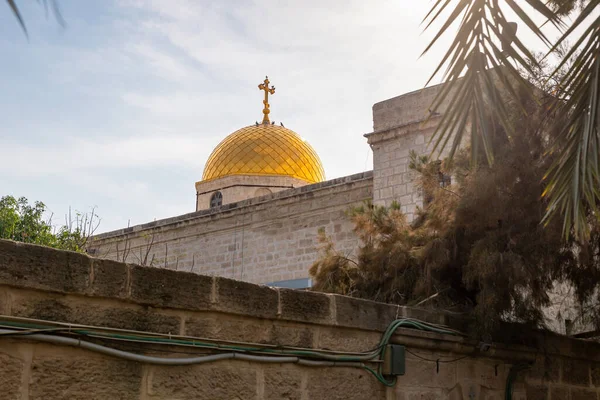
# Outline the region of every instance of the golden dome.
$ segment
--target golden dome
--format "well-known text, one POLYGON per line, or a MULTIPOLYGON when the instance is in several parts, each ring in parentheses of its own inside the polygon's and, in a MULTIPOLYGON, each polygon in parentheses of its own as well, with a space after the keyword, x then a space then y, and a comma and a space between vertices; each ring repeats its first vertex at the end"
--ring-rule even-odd
POLYGON ((314 149, 297 134, 291 130, 281 126, 263 123, 242 128, 226 137, 213 151, 206 164, 203 175, 204 181, 231 175, 268 175, 287 176, 303 180, 310 183, 322 182, 325 178, 324 171, 320 160, 314 149))

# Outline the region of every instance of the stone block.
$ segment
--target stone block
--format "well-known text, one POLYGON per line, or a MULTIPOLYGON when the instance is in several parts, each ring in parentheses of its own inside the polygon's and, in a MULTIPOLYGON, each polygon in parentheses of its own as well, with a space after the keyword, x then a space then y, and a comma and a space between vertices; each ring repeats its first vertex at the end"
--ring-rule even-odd
POLYGON ((0 240, 0 284, 58 292, 83 293, 88 288, 91 259, 86 255, 73 252, 56 250, 47 247, 21 243, 5 240, 0 240))
POLYGON ((272 288, 226 278, 216 278, 216 286, 217 298, 213 308, 220 311, 231 313, 242 314, 249 317, 268 318, 276 318, 278 311, 278 291, 272 288))
POLYGON ((264 400, 301 400, 302 395, 301 390, 301 383, 303 370, 293 365, 287 364, 280 364, 278 365, 269 365, 264 368, 264 400))
POLYGON ((548 400, 548 389, 546 386, 538 384, 526 384, 526 400, 548 400))
POLYGON ((384 331, 387 327, 395 319, 398 310, 397 306, 360 299, 337 295, 334 296, 336 315, 336 321, 337 325, 372 330, 384 331))
POLYGON ((216 363, 188 366, 160 367, 151 367, 148 384, 149 388, 148 393, 150 399, 204 400, 222 399, 245 400, 257 399, 257 374, 255 370, 242 362, 222 362, 216 363))
POLYGON ((385 387, 381 384, 368 372, 360 369, 334 367, 336 368, 312 368, 307 370, 308 377, 307 385, 308 399, 313 400, 386 400, 386 392, 385 387))
MULTIPOLYGON (((597 392, 597 391, 593 389, 573 388, 571 390, 571 400, 596 400, 597 392)), ((554 400, 554 398, 551 399, 554 400)))
POLYGON ((265 320, 258 320, 247 318, 223 315, 210 314, 206 316, 196 315, 187 318, 185 324, 185 335, 189 336, 245 342, 259 343, 262 344, 268 343, 271 336, 272 322, 265 320))
POLYGON ((597 387, 600 388, 600 363, 594 363, 591 367, 591 372, 592 384, 597 387))
POLYGON ((504 390, 493 390, 482 388, 481 387, 480 397, 481 399, 486 400, 503 400, 505 399, 505 395, 504 390))
POLYGON ((443 391, 439 389, 429 389, 423 388, 425 389, 413 390, 409 390, 403 393, 405 400, 438 400, 443 398, 443 391))
POLYGON ((584 360, 575 359, 569 358, 562 358, 562 366, 563 370, 562 377, 562 381, 569 384, 583 386, 590 386, 590 363, 584 360))
POLYGON ((131 266, 131 287, 130 298, 134 301, 156 307, 177 308, 192 310, 206 310, 210 308, 213 279, 212 277, 183 272, 174 271, 149 267, 131 266))
POLYGON ((70 353, 57 351, 56 355, 50 355, 35 357, 32 363, 29 390, 29 398, 33 400, 37 399, 44 400, 102 400, 106 399, 133 400, 139 399, 142 379, 142 366, 138 363, 112 358, 103 358, 88 354, 70 357, 70 353))
POLYGON ((287 289, 279 289, 281 314, 280 319, 297 321, 328 324, 333 322, 333 318, 331 314, 331 297, 325 294, 316 292, 302 291, 287 289))
POLYGON ((571 400, 570 397, 570 392, 568 388, 560 387, 552 387, 550 390, 552 400, 571 400))
MULTIPOLYGON (((455 363, 440 363, 438 372, 435 362, 415 358, 409 355, 406 360, 406 370, 405 375, 397 377, 397 387, 411 387, 438 388, 451 389, 458 383, 456 378, 457 374, 456 372, 457 368, 455 363)), ((433 355, 426 355, 421 358, 435 359, 433 355)))
POLYGON ((403 306, 399 307, 398 316, 404 318, 418 319, 419 320, 435 324, 447 324, 446 316, 442 312, 420 308, 403 306))
POLYGON ((308 327, 265 320, 259 320, 239 317, 218 315, 200 316, 187 317, 185 325, 185 335, 189 336, 202 337, 225 340, 249 342, 253 343, 310 348, 314 347, 314 333, 312 329, 308 327))
POLYGON ((527 374, 530 379, 539 380, 546 382, 559 382, 561 360, 556 356, 552 356, 550 357, 541 357, 537 359, 532 368, 528 370, 527 374))
POLYGON ((59 322, 133 330, 150 332, 178 334, 180 323, 179 317, 166 315, 157 310, 147 309, 143 307, 127 305, 117 305, 113 302, 97 303, 73 299, 66 296, 54 295, 55 296, 26 293, 21 295, 15 295, 13 302, 11 315, 22 317, 59 322))
POLYGON ((321 349, 338 351, 355 352, 362 352, 370 350, 376 347, 380 342, 382 334, 379 332, 339 328, 335 327, 320 327, 319 330, 317 347, 321 349))
POLYGON ((89 293, 93 295, 105 297, 118 297, 123 298, 127 296, 128 272, 128 268, 127 264, 106 259, 91 259, 93 271, 89 293))
POLYGON ((8 400, 18 400, 22 399, 21 390, 21 380, 23 366, 24 364, 22 360, 0 353, 0 398, 8 400))
POLYGON ((506 381, 506 375, 504 365, 501 363, 495 364, 491 362, 482 362, 469 358, 456 362, 457 368, 457 382, 466 382, 475 383, 486 388, 498 390, 504 388, 506 381))

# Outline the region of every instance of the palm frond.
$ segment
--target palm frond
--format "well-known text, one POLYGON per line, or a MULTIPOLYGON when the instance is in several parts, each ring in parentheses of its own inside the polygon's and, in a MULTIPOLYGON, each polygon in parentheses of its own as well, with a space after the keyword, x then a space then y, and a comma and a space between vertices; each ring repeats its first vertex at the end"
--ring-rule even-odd
POLYGON ((14 0, 7 0, 7 2, 13 13, 17 19, 26 36, 27 37, 28 37, 28 33, 23 19, 16 4, 14 0))
MULTIPOLYGON (((529 71, 535 59, 521 41, 514 30, 514 23, 508 21, 497 0, 456 0, 454 7, 424 52, 428 52, 448 30, 453 24, 458 24, 458 30, 454 40, 438 65, 427 84, 445 67, 445 71, 442 75, 445 84, 440 90, 430 109, 437 110, 446 107, 442 119, 430 140, 432 151, 442 153, 451 141, 449 152, 451 158, 461 143, 466 131, 470 129, 471 143, 480 143, 484 146, 488 162, 492 164, 494 157, 490 139, 490 125, 484 107, 484 103, 489 103, 492 116, 499 120, 507 132, 513 132, 506 106, 507 96, 517 98, 516 86, 524 82, 517 69, 517 65, 529 71)), ((550 45, 550 41, 522 8, 513 0, 504 0, 506 4, 517 14, 527 28, 541 40, 550 45)), ((436 20, 441 18, 443 11, 449 9, 451 0, 436 0, 424 21, 427 30, 436 20)), ((533 9, 556 25, 560 25, 560 20, 541 0, 526 0, 533 9)))
MULTIPOLYGON (((38 4, 43 5, 47 17, 49 9, 53 12, 52 13, 57 21, 62 27, 66 27, 66 23, 62 15, 59 4, 57 0, 37 0, 38 4)), ((6 0, 14 15, 18 21, 26 37, 28 37, 28 32, 26 26, 19 10, 14 0, 6 0)))
POLYGON ((591 0, 572 25, 555 44, 555 48, 565 42, 577 29, 587 23, 589 24, 576 41, 572 49, 567 54, 554 73, 560 69, 570 58, 575 57, 572 65, 559 83, 561 90, 559 94, 562 101, 559 105, 559 120, 563 122, 554 139, 555 143, 551 150, 558 157, 546 175, 547 183, 544 194, 549 200, 549 206, 545 218, 546 223, 558 213, 564 216, 564 234, 568 236, 572 232, 579 238, 587 238, 590 232, 589 221, 590 213, 597 215, 600 198, 600 109, 600 17, 592 15, 600 0, 591 0))

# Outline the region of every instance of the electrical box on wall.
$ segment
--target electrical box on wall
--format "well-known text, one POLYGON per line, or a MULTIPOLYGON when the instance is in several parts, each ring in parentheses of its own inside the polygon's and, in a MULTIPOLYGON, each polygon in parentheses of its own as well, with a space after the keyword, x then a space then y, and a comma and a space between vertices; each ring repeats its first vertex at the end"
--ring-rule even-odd
POLYGON ((382 371, 383 375, 394 376, 405 375, 405 346, 399 345, 391 344, 393 345, 387 345, 385 353, 383 366, 382 371))

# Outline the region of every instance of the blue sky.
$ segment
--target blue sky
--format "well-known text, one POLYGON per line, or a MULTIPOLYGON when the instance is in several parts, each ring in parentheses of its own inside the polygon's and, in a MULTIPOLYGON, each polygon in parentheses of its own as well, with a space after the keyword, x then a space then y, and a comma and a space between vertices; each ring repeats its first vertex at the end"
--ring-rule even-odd
POLYGON ((289 2, 270 0, 230 0, 224 1, 180 0, 111 0, 95 1, 59 0, 66 26, 65 30, 34 1, 21 1, 21 10, 29 31, 28 42, 5 3, 0 3, 0 104, 3 112, 0 127, 0 195, 11 194, 45 202, 57 220, 63 218, 69 207, 85 211, 95 206, 102 219, 98 233, 193 211, 195 204, 194 183, 201 179, 204 164, 213 148, 228 134, 261 118, 262 96, 257 87, 267 73, 277 89, 271 103, 271 118, 305 137, 321 156, 328 179, 372 169, 371 151, 362 135, 372 130, 372 104, 424 86, 444 46, 430 56, 418 58, 431 36, 421 32, 420 22, 430 2, 410 0, 308 0, 289 2))

